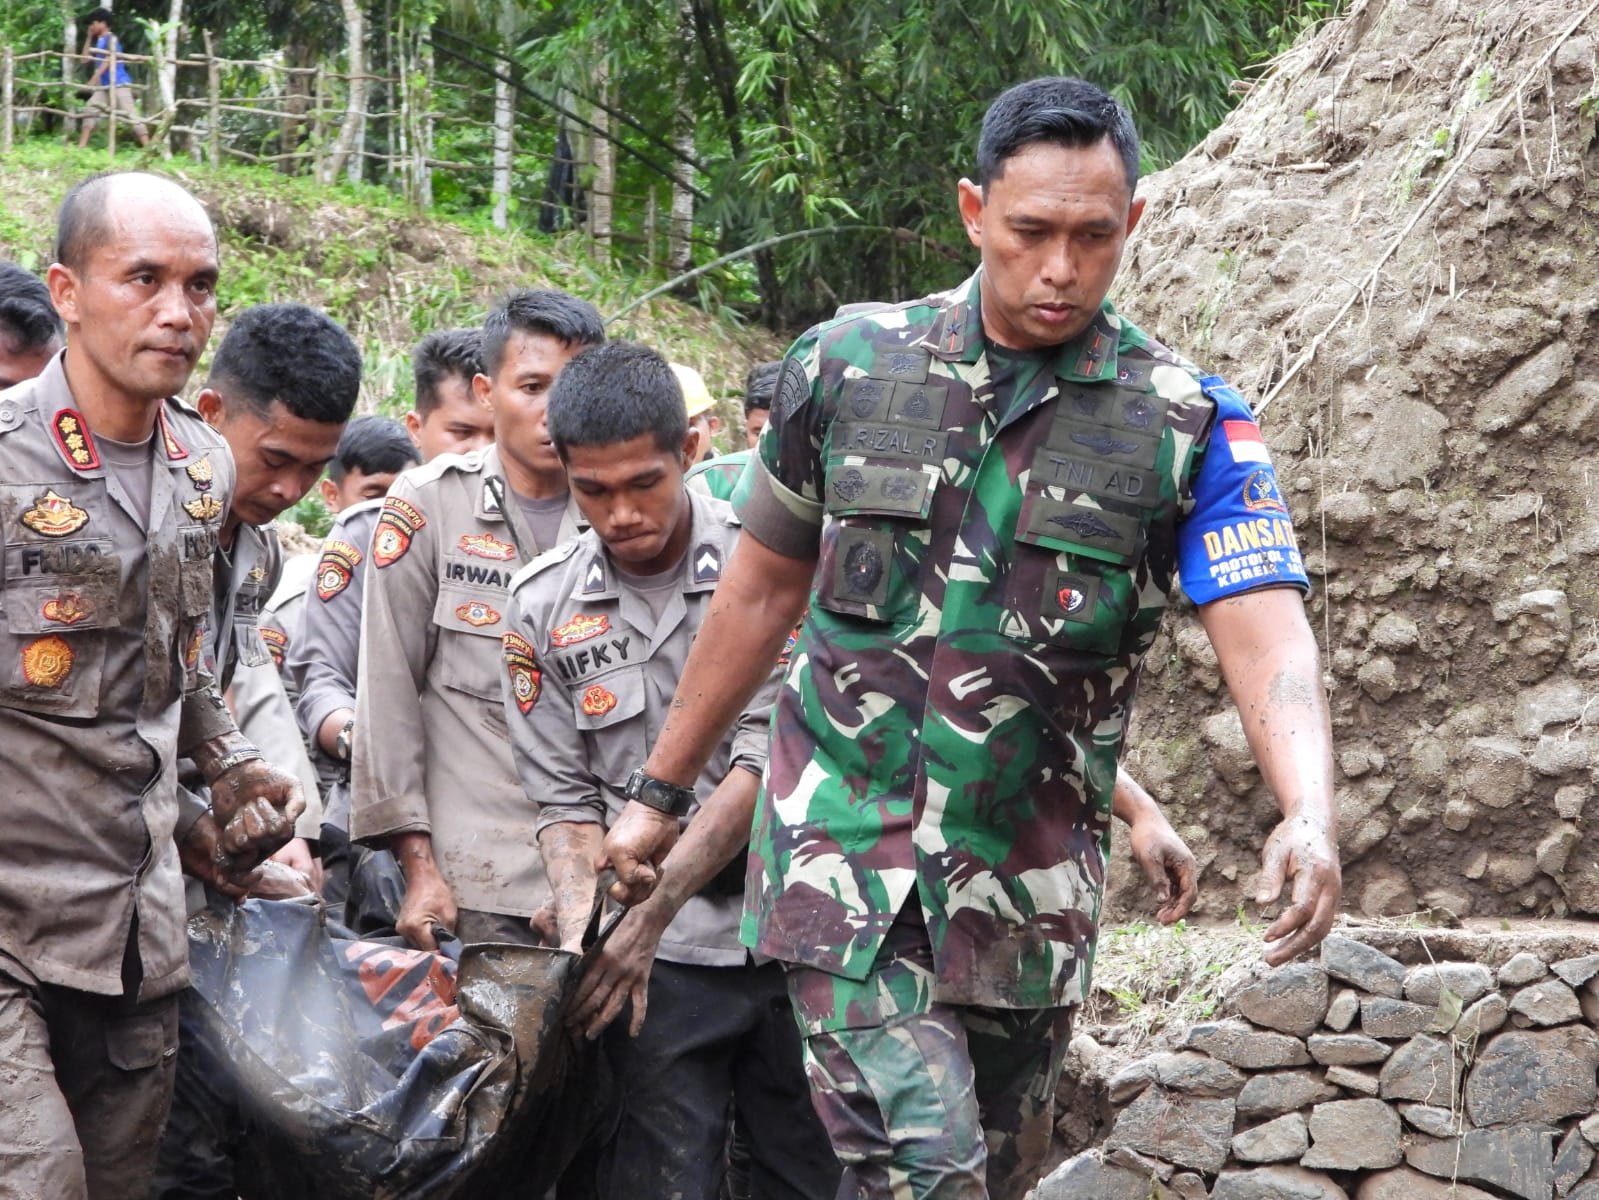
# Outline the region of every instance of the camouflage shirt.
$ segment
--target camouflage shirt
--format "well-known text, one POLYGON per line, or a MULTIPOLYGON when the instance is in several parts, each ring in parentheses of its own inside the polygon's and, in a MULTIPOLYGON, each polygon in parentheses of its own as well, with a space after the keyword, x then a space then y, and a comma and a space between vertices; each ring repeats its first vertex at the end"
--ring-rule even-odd
POLYGON ((731 500, 744 468, 755 453, 751 450, 742 450, 709 459, 695 465, 686 475, 686 482, 691 489, 718 499, 731 500))
MULTIPOLYGON (((790 348, 767 429, 735 499, 747 531, 776 552, 819 559, 811 596, 773 722, 773 746, 751 846, 761 869, 748 903, 741 936, 762 954, 862 980, 892 921, 915 890, 933 948, 938 1001, 1036 1009, 1078 1002, 1087 988, 1100 906, 1113 783, 1139 667, 1194 540, 1182 531, 1196 512, 1234 516, 1229 498, 1195 495, 1220 398, 1253 428, 1241 400, 1105 307, 1079 338, 1043 355, 994 350, 983 339, 977 275, 952 292, 814 328, 790 348)), ((1216 587, 1206 599, 1272 583, 1303 583, 1297 559, 1284 553, 1278 574, 1216 587)), ((1293 541, 1285 510, 1267 515, 1274 539, 1293 541)))

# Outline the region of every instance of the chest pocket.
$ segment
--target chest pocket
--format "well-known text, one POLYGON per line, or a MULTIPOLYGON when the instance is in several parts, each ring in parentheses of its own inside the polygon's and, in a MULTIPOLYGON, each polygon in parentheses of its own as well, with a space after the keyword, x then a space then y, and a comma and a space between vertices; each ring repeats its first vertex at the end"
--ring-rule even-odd
POLYGON ((68 497, 80 484, 6 486, 3 496, 5 546, 0 601, 0 698, 9 707, 58 716, 79 718, 97 716, 106 651, 106 631, 120 628, 121 566, 113 539, 95 534, 107 526, 104 495, 68 497))
POLYGON ((936 470, 905 463, 856 463, 836 461, 827 466, 825 488, 826 521, 822 533, 818 574, 817 603, 826 610, 877 622, 899 622, 913 619, 919 602, 919 566, 930 540, 928 517, 940 477, 936 470))
POLYGON ((589 767, 600 780, 619 793, 634 768, 644 761, 647 751, 645 678, 643 667, 626 667, 569 683, 572 696, 573 720, 588 749, 589 767))
POLYGON ((439 629, 439 642, 433 657, 433 668, 440 686, 468 695, 489 704, 503 731, 501 679, 503 672, 501 637, 508 600, 503 590, 484 588, 470 589, 441 585, 432 618, 439 629))

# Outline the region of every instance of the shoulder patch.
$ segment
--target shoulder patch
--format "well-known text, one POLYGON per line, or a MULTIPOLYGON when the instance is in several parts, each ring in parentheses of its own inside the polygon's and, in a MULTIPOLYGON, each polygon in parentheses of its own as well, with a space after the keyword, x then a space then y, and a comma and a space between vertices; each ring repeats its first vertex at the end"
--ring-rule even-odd
POLYGON ((364 557, 361 551, 351 544, 342 540, 334 539, 325 544, 316 571, 316 588, 318 597, 326 603, 344 591, 352 580, 355 570, 364 557))
POLYGON ((426 526, 426 519, 417 507, 405 499, 391 495, 385 498, 372 543, 373 562, 381 569, 400 559, 408 552, 413 535, 426 526))
POLYGON ((512 695, 519 711, 525 715, 530 712, 537 702, 541 691, 541 672, 537 664, 533 647, 529 641, 520 634, 509 631, 502 634, 502 651, 511 685, 512 695))

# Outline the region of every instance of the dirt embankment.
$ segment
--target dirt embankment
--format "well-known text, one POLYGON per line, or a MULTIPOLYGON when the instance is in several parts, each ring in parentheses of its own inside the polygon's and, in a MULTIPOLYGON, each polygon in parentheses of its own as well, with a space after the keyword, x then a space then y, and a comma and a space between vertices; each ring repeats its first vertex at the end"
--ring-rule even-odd
MULTIPOLYGON (((1595 350, 1599 149, 1599 5, 1558 0, 1365 0, 1290 53, 1200 149, 1140 186, 1149 206, 1125 264, 1119 305, 1141 325, 1238 385, 1257 404, 1313 578, 1310 617, 1324 648, 1334 727, 1348 905, 1374 916, 1436 907, 1458 915, 1599 913, 1599 823, 1584 819, 1599 765, 1599 467, 1599 351, 1595 350)), ((1193 610, 1174 613, 1147 660, 1128 764, 1166 805, 1204 864, 1204 913, 1230 915, 1253 874, 1276 809, 1254 766, 1193 610)), ((1147 907, 1122 862, 1110 893, 1113 916, 1147 907)))

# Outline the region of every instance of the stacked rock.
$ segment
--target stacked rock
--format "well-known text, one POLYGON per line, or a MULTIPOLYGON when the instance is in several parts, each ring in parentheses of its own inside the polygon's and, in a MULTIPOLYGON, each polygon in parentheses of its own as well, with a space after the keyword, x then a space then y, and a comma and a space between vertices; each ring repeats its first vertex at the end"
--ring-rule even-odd
POLYGON ((1408 965, 1352 937, 1332 936, 1325 941, 1320 962, 1295 963, 1255 976, 1224 998, 1227 1019, 1191 1026, 1168 1049, 1130 1063, 1107 1081, 1115 1117, 1104 1145, 1071 1159, 1037 1186, 1033 1200, 1360 1200, 1599 1200, 1599 1114, 1594 1114, 1599 1057, 1599 954, 1553 961, 1524 950, 1495 969, 1480 962, 1442 961, 1408 965))

